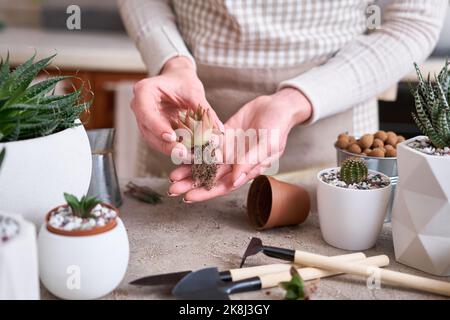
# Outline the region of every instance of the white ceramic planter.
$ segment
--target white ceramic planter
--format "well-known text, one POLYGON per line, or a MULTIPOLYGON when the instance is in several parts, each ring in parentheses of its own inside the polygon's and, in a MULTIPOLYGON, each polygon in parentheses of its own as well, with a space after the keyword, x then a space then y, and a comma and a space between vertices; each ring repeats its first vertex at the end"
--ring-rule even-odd
POLYGON ((407 265, 435 275, 450 276, 450 156, 430 156, 406 146, 413 138, 402 143, 397 147, 398 159, 399 182, 394 203, 392 219, 393 237, 396 260, 407 265))
POLYGON ((19 223, 20 229, 18 236, 3 244, 0 244, 0 300, 39 300, 40 296, 38 269, 38 260, 36 240, 36 230, 34 224, 26 221, 18 215, 0 212, 1 216, 9 216, 19 223))
POLYGON ((338 168, 329 168, 318 173, 317 178, 318 182, 317 189, 317 201, 319 221, 322 234, 325 241, 331 245, 346 250, 363 250, 368 249, 374 246, 381 231, 389 202, 391 189, 391 185, 384 188, 369 190, 360 190, 348 189, 330 185, 320 179, 320 175, 324 172, 331 170, 338 170, 338 168))
POLYGON ((0 148, 6 147, 6 154, 0 174, 0 210, 21 214, 26 219, 40 225, 44 220, 45 213, 51 209, 64 202, 63 193, 67 192, 79 197, 87 193, 91 176, 92 164, 91 151, 86 132, 83 126, 79 126, 44 137, 14 142, 0 143, 0 148))
POLYGON ((117 225, 111 230, 100 234, 88 236, 62 236, 49 232, 44 223, 41 227, 38 239, 39 259, 40 277, 43 284, 54 295, 63 299, 79 300, 83 299, 97 299, 113 291, 120 283, 126 273, 129 257, 129 245, 126 230, 121 219, 117 218, 117 225))

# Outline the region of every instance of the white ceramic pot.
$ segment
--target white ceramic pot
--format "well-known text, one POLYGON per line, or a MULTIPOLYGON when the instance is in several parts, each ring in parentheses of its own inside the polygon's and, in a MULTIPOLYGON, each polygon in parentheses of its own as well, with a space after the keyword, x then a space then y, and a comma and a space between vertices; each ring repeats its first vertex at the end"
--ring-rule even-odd
POLYGON ((318 213, 321 232, 325 241, 331 245, 346 250, 363 250, 368 249, 374 246, 382 229, 384 219, 387 210, 390 197, 391 185, 383 188, 370 190, 360 190, 350 189, 334 186, 324 182, 320 177, 322 173, 332 170, 340 170, 337 168, 329 168, 318 173, 317 198, 318 213))
POLYGON ((43 284, 51 293, 60 298, 74 300, 97 299, 113 291, 121 282, 127 269, 129 257, 129 245, 126 230, 121 219, 117 217, 117 225, 109 231, 100 234, 88 236, 63 236, 52 233, 47 230, 46 224, 41 225, 38 240, 40 277, 43 284))
POLYGON ((35 226, 18 215, 0 212, 0 215, 12 218, 19 224, 19 234, 4 244, 0 244, 0 300, 40 300, 40 295, 38 269, 38 258, 36 240, 36 231, 35 226))
POLYGON ((79 197, 87 193, 91 177, 92 163, 91 150, 86 132, 83 126, 78 126, 44 137, 14 142, 0 143, 0 149, 6 146, 6 155, 0 173, 0 210, 21 214, 26 219, 33 222, 39 226, 44 221, 45 213, 51 209, 64 202, 63 193, 67 192, 79 197))
POLYGON ((436 156, 428 155, 407 146, 407 144, 417 138, 413 138, 402 143, 397 146, 398 160, 399 182, 394 203, 392 219, 393 236, 396 261, 435 275, 450 276, 450 156, 436 156))

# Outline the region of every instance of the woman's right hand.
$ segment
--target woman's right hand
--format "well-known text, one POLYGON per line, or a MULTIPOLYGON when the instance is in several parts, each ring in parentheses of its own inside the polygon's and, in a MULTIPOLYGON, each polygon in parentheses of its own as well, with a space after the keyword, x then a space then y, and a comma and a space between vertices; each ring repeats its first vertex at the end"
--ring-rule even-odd
POLYGON ((179 158, 183 159, 188 157, 188 151, 184 145, 176 141, 176 135, 170 124, 171 120, 177 119, 180 110, 196 107, 200 104, 204 108, 211 109, 211 113, 215 117, 218 127, 223 131, 223 125, 218 118, 216 114, 206 100, 205 93, 203 85, 197 76, 194 66, 188 58, 184 57, 176 57, 169 60, 164 66, 160 75, 153 77, 144 79, 136 83, 134 87, 134 97, 131 103, 131 107, 135 115, 140 131, 150 147, 167 155, 175 155, 179 158))

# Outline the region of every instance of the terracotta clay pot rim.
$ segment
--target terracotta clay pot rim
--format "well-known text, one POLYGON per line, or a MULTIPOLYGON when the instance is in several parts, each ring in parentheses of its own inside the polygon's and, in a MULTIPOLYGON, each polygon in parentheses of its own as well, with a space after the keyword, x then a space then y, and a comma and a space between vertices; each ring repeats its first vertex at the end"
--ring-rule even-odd
POLYGON ((68 207, 68 204, 58 206, 48 212, 45 219, 46 223, 46 227, 49 232, 57 235, 74 237, 91 236, 101 234, 109 231, 115 228, 117 224, 117 219, 119 216, 119 210, 115 207, 109 204, 101 202, 100 205, 106 207, 115 211, 116 213, 116 218, 110 221, 105 225, 100 227, 96 227, 86 230, 75 230, 69 231, 60 229, 50 226, 49 222, 50 216, 53 212, 59 209, 59 208, 68 207))
POLYGON ((380 192, 392 186, 392 183, 390 179, 386 174, 373 170, 368 170, 369 172, 379 174, 383 176, 389 180, 389 184, 386 186, 381 188, 371 189, 353 189, 340 187, 332 185, 322 180, 320 177, 321 174, 328 171, 340 169, 340 167, 334 167, 330 168, 324 169, 319 172, 318 172, 316 177, 319 182, 324 184, 325 185, 342 191, 343 192, 380 192))

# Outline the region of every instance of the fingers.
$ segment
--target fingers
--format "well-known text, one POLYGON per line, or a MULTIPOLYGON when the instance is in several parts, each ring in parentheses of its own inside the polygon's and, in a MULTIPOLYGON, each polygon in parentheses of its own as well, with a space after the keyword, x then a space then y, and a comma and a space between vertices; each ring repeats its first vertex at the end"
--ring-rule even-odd
POLYGON ((184 179, 191 176, 191 165, 182 165, 175 169, 170 173, 169 178, 172 182, 176 182, 184 179))
MULTIPOLYGON (((203 188, 195 188, 194 182, 190 176, 191 174, 191 166, 185 166, 182 168, 180 168, 173 171, 170 177, 177 177, 183 176, 187 174, 187 176, 181 180, 175 182, 170 186, 168 191, 171 196, 175 196, 186 193, 194 189, 201 189, 209 191, 203 188)), ((219 183, 223 177, 231 172, 231 166, 223 165, 218 168, 216 176, 216 183, 219 183)), ((213 189, 216 187, 214 185, 213 189)))
POLYGON ((187 192, 195 188, 194 181, 189 177, 182 180, 178 181, 174 183, 169 187, 168 194, 171 196, 178 196, 187 192))
POLYGON ((233 186, 238 187, 244 184, 248 180, 247 176, 252 170, 254 168, 258 165, 258 146, 252 148, 242 157, 241 157, 233 167, 232 180, 233 178, 233 186))
POLYGON ((165 132, 164 138, 169 142, 175 141, 176 137, 175 133, 171 127, 169 120, 162 116, 158 106, 161 102, 161 94, 160 90, 153 79, 145 79, 136 83, 134 87, 134 97, 131 103, 131 107, 135 114, 138 121, 145 127, 150 129, 155 136, 162 138, 162 136, 165 132))
POLYGON ((187 192, 184 197, 184 201, 188 203, 203 201, 227 194, 235 189, 232 184, 232 178, 231 173, 227 173, 223 178, 219 180, 216 184, 211 190, 207 190, 203 188, 199 188, 193 189, 187 192))

